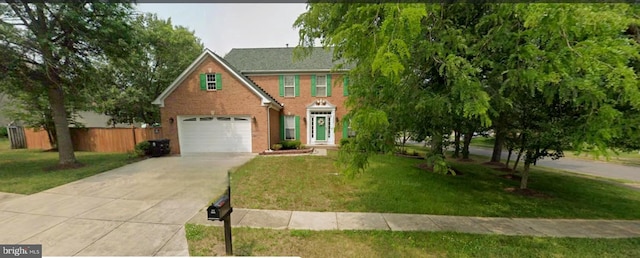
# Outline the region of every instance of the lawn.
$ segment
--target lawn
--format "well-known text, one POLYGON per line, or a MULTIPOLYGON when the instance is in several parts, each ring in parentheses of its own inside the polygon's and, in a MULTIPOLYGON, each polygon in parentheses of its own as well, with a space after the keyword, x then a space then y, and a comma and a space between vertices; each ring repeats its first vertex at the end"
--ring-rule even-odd
MULTIPOLYGON (((274 256, 327 257, 640 257, 640 238, 616 239, 548 238, 492 235, 484 235, 444 232, 403 232, 381 231, 314 231, 232 228, 234 255, 274 256)), ((190 256, 209 256, 224 255, 224 236, 222 227, 216 227, 187 224, 186 231, 190 256)))
POLYGON ((640 192, 622 187, 612 182, 535 169, 531 173, 529 187, 548 196, 544 198, 524 196, 506 192, 504 188, 520 186, 518 181, 498 177, 504 173, 473 162, 453 162, 452 166, 463 172, 463 176, 447 176, 426 171, 417 167, 424 160, 419 160, 388 155, 379 155, 372 157, 368 170, 352 178, 346 178, 339 174, 334 164, 337 157, 335 151, 329 151, 329 156, 257 157, 232 173, 233 201, 235 207, 265 209, 321 211, 378 212, 503 217, 568 218, 601 219, 640 219, 640 192))
POLYGON ((47 171, 45 168, 51 167, 57 164, 58 158, 58 152, 45 152, 37 150, 28 150, 24 149, 14 150, 10 150, 8 140, 4 139, 0 139, 0 192, 5 192, 23 194, 30 194, 38 192, 71 182, 97 174, 115 168, 120 167, 133 161, 128 154, 118 153, 106 153, 76 152, 76 156, 79 162, 83 163, 86 166, 76 169, 70 169, 51 171, 47 171))

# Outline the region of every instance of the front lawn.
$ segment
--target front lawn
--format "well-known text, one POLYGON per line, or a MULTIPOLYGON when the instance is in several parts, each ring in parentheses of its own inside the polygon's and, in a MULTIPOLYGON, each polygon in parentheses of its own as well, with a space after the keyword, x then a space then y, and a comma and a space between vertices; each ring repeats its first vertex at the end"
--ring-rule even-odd
MULTIPOLYGON (((546 238, 493 235, 484 235, 446 232, 403 232, 381 231, 315 231, 232 228, 234 256, 289 256, 312 257, 640 257, 640 238, 615 239, 546 238)), ((223 228, 198 225, 186 224, 186 231, 190 256, 210 256, 225 255, 223 228)))
POLYGON ((0 192, 5 192, 23 194, 30 194, 38 192, 81 179, 115 168, 120 167, 131 162, 128 154, 118 153, 106 153, 76 152, 76 156, 79 162, 83 163, 86 166, 76 169, 70 169, 51 171, 44 169, 56 165, 58 161, 58 152, 45 152, 37 150, 27 150, 23 149, 15 150, 10 150, 8 140, 4 139, 0 139, 0 192))
POLYGON ((475 216, 508 217, 610 219, 640 219, 640 192, 621 187, 612 182, 573 176, 569 174, 532 169, 529 186, 547 197, 529 197, 506 192, 504 188, 519 187, 519 181, 498 177, 504 173, 476 163, 454 161, 453 166, 463 172, 462 176, 446 176, 425 171, 417 167, 423 160, 385 155, 373 156, 368 170, 352 179, 346 178, 339 174, 334 164, 337 153, 329 150, 329 156, 257 157, 232 173, 233 201, 235 207, 265 209, 321 211, 378 212, 475 216))

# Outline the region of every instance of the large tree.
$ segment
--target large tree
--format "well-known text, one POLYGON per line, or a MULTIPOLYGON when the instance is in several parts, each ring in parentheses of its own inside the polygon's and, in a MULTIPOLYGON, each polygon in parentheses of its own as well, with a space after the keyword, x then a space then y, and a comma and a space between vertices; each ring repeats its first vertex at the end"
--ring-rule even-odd
POLYGON ((155 14, 143 14, 136 17, 131 28, 135 36, 136 47, 124 58, 116 58, 111 60, 101 69, 104 81, 104 85, 96 96, 96 110, 112 117, 110 123, 128 123, 141 122, 151 124, 160 123, 160 116, 158 107, 150 104, 160 93, 166 89, 197 56, 202 53, 203 45, 193 32, 182 26, 173 26, 170 19, 166 20, 158 19, 155 14))
POLYGON ((99 2, 39 3, 28 1, 7 0, 5 4, 0 4, 0 55, 4 58, 0 59, 0 80, 7 81, 14 85, 22 85, 23 93, 36 95, 45 92, 55 126, 59 156, 59 165, 68 166, 77 163, 74 152, 67 120, 68 116, 65 104, 67 98, 82 97, 88 88, 96 85, 94 78, 98 74, 94 64, 106 56, 123 56, 127 53, 130 30, 128 25, 132 9, 131 4, 114 4, 99 2))
MULTIPOLYGON (((345 152, 351 152, 344 161, 359 160, 347 164, 353 169, 359 169, 366 165, 366 153, 388 143, 385 135, 393 133, 393 118, 388 106, 403 105, 416 111, 415 125, 433 138, 435 155, 439 153, 442 134, 450 132, 457 119, 477 119, 483 127, 495 122, 497 131, 517 131, 524 137, 525 165, 533 164, 537 159, 556 153, 549 150, 568 145, 578 149, 604 150, 614 144, 632 146, 626 139, 635 139, 637 131, 629 128, 640 106, 640 93, 635 72, 630 64, 638 58, 638 44, 622 33, 637 20, 630 5, 500 4, 388 4, 368 5, 346 4, 311 4, 308 11, 300 16, 295 25, 300 28, 301 46, 312 46, 318 38, 324 46, 334 46, 336 58, 341 58, 357 64, 350 74, 356 79, 350 89, 349 103, 353 120, 352 127, 359 133, 345 152), (526 119, 525 123, 510 121, 515 119, 526 119), (407 96, 414 96, 409 99, 397 100, 407 96)), ((525 180, 521 188, 527 188, 525 180)))

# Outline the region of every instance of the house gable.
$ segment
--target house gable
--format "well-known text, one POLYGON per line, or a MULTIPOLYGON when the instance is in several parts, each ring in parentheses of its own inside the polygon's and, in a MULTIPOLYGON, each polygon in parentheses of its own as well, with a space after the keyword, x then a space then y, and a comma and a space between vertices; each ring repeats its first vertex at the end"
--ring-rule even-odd
POLYGON ((239 72, 227 62, 209 49, 205 49, 203 53, 173 81, 174 82, 158 96, 152 103, 161 106, 159 107, 164 107, 166 99, 188 78, 194 74, 198 69, 208 58, 212 58, 217 63, 226 70, 233 79, 237 80, 260 99, 262 106, 269 106, 277 110, 281 110, 282 105, 261 88, 239 72))

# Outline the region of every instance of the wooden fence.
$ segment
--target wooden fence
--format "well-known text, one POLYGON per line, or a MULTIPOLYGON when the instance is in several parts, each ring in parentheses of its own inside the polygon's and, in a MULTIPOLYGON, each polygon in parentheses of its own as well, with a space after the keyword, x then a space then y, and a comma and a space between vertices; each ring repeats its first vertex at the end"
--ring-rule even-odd
POLYGON ((10 145, 11 149, 17 149, 26 148, 26 144, 25 133, 23 128, 19 126, 9 126, 5 127, 7 128, 8 137, 10 141, 10 145))
MULTIPOLYGON (((70 128, 72 141, 75 151, 106 152, 126 152, 133 151, 136 144, 147 140, 163 139, 162 128, 70 128)), ((25 128, 26 144, 28 149, 42 149, 44 150, 51 149, 46 131, 41 129, 25 128)))

